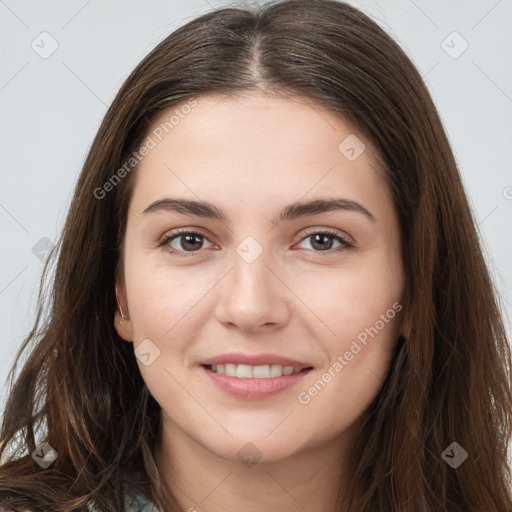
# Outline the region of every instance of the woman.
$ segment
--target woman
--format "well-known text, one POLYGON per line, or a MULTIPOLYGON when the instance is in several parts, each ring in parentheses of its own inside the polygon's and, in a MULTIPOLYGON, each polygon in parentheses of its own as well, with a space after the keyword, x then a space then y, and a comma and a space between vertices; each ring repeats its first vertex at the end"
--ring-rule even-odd
POLYGON ((107 510, 224 511, 243 510, 296 511, 512 511, 507 448, 511 432, 510 351, 495 294, 453 154, 431 98, 415 67, 393 40, 362 12, 341 2, 292 0, 265 5, 262 9, 226 8, 201 16, 175 31, 144 59, 125 82, 102 123, 83 168, 60 242, 50 313, 42 327, 38 319, 22 348, 31 352, 10 393, 1 433, 0 502, 6 510, 107 510))

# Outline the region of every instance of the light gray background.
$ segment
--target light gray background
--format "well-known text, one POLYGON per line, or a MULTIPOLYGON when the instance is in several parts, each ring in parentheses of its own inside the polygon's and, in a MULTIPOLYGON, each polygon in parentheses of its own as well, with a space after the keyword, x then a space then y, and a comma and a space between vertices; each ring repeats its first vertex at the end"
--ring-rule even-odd
MULTIPOLYGON (((55 241, 65 219, 74 184, 89 147, 109 104, 131 70, 156 44, 177 27, 204 12, 236 2, 157 0, 146 1, 96 0, 48 1, 0 0, 0 96, 1 114, 0 137, 0 220, 2 245, 0 251, 0 400, 5 400, 5 381, 16 351, 32 325, 45 245, 43 238, 55 241), (41 53, 51 50, 52 43, 59 46, 49 57, 41 53)), ((415 0, 355 1, 349 2, 367 13, 396 38, 421 71, 438 107, 448 133, 479 223, 481 234, 501 298, 508 328, 510 333, 512 266, 512 165, 512 0, 415 0)))

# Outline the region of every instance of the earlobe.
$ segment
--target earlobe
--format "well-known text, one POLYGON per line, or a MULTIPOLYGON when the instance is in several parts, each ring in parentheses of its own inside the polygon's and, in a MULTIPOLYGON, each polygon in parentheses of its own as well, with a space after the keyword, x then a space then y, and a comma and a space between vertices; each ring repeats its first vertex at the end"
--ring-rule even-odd
POLYGON ((133 338, 131 334, 132 331, 129 325, 129 320, 125 318, 124 320, 118 310, 116 310, 115 315, 114 322, 116 330, 121 338, 128 342, 132 342, 133 338))
POLYGON ((411 329, 410 316, 405 309, 401 308, 398 313, 397 320, 398 328, 397 335, 407 340, 409 338, 411 329))
POLYGON ((399 331, 400 336, 401 336, 407 340, 409 338, 410 334, 410 325, 409 318, 406 314, 401 324, 399 331))
POLYGON ((116 294, 117 308, 115 312, 114 319, 114 325, 120 337, 129 342, 133 341, 132 329, 130 320, 128 316, 126 316, 126 301, 124 298, 124 294, 121 287, 116 279, 116 288, 115 292, 116 294))

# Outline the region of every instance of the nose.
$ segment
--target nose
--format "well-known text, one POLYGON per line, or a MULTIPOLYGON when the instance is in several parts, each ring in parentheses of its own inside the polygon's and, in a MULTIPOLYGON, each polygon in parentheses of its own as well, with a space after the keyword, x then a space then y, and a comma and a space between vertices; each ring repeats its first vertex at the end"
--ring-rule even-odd
POLYGON ((284 283, 277 270, 269 267, 264 251, 255 261, 248 263, 234 251, 233 258, 233 267, 219 284, 219 298, 216 308, 216 316, 219 322, 231 327, 235 326, 245 332, 256 332, 260 330, 266 332, 271 328, 277 329, 283 327, 288 322, 290 315, 289 298, 293 295, 284 283))

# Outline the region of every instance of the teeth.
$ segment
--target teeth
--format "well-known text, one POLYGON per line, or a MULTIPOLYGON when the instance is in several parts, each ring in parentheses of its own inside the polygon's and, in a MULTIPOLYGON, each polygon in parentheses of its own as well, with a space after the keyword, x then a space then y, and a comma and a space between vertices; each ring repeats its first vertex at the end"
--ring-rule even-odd
POLYGON ((232 377, 245 378, 268 378, 286 376, 298 373, 304 368, 295 368, 291 366, 273 365, 268 365, 254 366, 243 364, 236 365, 234 364, 219 364, 210 366, 211 370, 216 373, 232 377))
POLYGON ((270 376, 270 366, 268 365, 263 365, 261 366, 256 366, 252 367, 252 373, 254 378, 269 378, 270 376))
POLYGON ((234 377, 237 376, 237 372, 236 365, 232 364, 227 364, 225 365, 224 366, 224 374, 228 376, 234 377))
POLYGON ((253 376, 253 367, 248 365, 241 364, 236 366, 236 377, 241 378, 252 378, 253 376))
MULTIPOLYGON (((283 375, 283 367, 280 365, 273 365, 271 366, 270 367, 270 377, 278 377, 283 375)), ((293 372, 293 367, 292 370, 293 372)))

